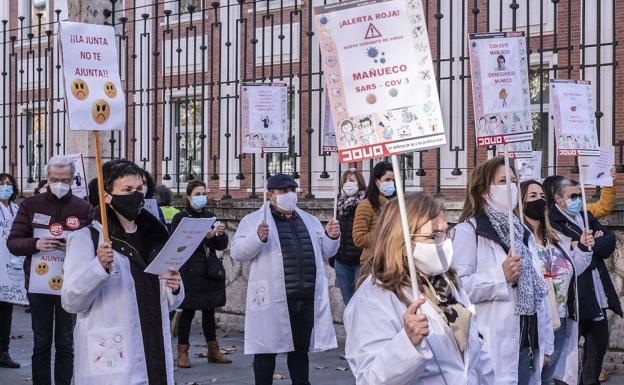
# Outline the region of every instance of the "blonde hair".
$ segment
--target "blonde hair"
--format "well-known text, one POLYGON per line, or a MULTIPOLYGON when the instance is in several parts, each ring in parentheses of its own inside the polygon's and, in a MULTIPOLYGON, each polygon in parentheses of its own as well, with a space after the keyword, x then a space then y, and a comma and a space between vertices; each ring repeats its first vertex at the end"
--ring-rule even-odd
MULTIPOLYGON (((375 236, 370 249, 372 256, 362 268, 362 272, 359 283, 360 284, 370 275, 375 284, 394 293, 403 303, 410 304, 403 291, 404 287, 410 287, 410 276, 404 239, 400 217, 398 201, 396 199, 388 202, 382 209, 376 228, 372 232, 375 236)), ((418 233, 425 224, 439 215, 445 210, 443 203, 421 192, 406 195, 405 200, 410 234, 418 233)), ((457 286, 458 283, 454 272, 450 269, 448 275, 457 286)))

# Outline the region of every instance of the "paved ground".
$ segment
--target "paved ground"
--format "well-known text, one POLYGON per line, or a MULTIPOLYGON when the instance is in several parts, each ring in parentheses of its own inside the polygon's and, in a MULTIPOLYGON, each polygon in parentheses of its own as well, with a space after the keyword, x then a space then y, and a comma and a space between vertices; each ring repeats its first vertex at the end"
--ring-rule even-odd
MULTIPOLYGON (((238 334, 225 335, 220 333, 219 340, 222 347, 232 346, 236 347, 236 352, 228 356, 233 359, 234 363, 230 365, 209 364, 206 360, 195 356, 205 351, 205 348, 200 346, 203 342, 199 327, 194 325, 191 336, 192 345, 191 350, 193 367, 189 369, 178 369, 175 373, 176 384, 183 385, 206 385, 210 384, 249 385, 253 384, 253 374, 251 366, 251 357, 242 354, 243 344, 242 335, 238 334)), ((22 368, 16 370, 0 368, 0 385, 25 385, 32 384, 31 376, 30 357, 32 350, 32 342, 30 324, 30 315, 25 313, 22 308, 16 308, 14 312, 12 333, 16 338, 11 341, 11 353, 13 358, 22 364, 22 368)), ((311 355, 311 384, 316 385, 354 385, 355 381, 351 373, 347 368, 347 362, 340 359, 340 350, 311 355)), ((288 371, 286 366, 285 357, 279 356, 276 372, 288 378, 288 371)), ((620 375, 612 375, 606 385, 624 385, 624 374, 620 375)), ((274 381, 275 385, 291 385, 289 378, 274 381)))

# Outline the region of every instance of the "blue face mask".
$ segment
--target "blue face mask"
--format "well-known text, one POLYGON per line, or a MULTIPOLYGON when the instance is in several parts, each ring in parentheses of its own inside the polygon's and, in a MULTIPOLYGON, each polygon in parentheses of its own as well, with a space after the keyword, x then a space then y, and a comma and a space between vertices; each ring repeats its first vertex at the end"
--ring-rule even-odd
POLYGON ((205 195, 196 195, 191 197, 191 204, 194 208, 199 210, 204 208, 207 204, 207 196, 205 195))
POLYGON ((395 191, 396 191, 394 182, 392 181, 387 181, 385 182, 384 182, 379 185, 379 189, 382 194, 387 197, 394 195, 395 191))
POLYGON ((575 215, 580 213, 582 208, 582 200, 579 198, 574 199, 574 200, 570 198, 566 202, 566 211, 571 214, 575 215))
POLYGON ((13 194, 14 193, 13 186, 9 185, 1 185, 0 188, 0 199, 3 200, 9 200, 13 194))

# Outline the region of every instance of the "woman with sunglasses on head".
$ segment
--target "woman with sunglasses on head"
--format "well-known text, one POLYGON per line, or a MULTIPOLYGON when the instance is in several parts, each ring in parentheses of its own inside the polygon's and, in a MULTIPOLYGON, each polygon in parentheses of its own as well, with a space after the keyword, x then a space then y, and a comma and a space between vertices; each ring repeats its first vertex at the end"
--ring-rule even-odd
POLYGON ((352 298, 345 312, 344 321, 346 332, 346 356, 358 385, 414 385, 418 384, 439 385, 494 385, 494 376, 488 355, 483 350, 471 304, 454 271, 448 268, 453 257, 453 244, 447 236, 448 224, 442 203, 422 193, 406 195, 405 200, 413 249, 412 255, 406 255, 398 202, 394 200, 387 203, 382 211, 371 250, 370 275, 362 277, 360 286, 352 298), (413 298, 407 258, 413 258, 419 279, 418 298, 413 298))
POLYGON ((578 375, 578 309, 576 276, 580 275, 589 265, 591 261, 592 253, 587 249, 594 246, 594 240, 590 233, 584 231, 578 243, 572 243, 571 239, 553 229, 548 218, 545 195, 541 184, 534 180, 521 182, 521 194, 525 223, 532 232, 535 238, 538 256, 543 263, 543 273, 550 291, 549 295, 554 332, 554 349, 550 362, 543 367, 541 376, 543 385, 549 385, 554 378, 569 384, 576 384, 578 375))
POLYGON ((549 220, 554 229, 576 242, 579 248, 583 249, 582 237, 587 235, 584 229, 588 227, 588 234, 593 236, 594 243, 591 248, 592 258, 590 265, 578 278, 579 328, 579 332, 585 341, 580 383, 584 385, 599 383, 599 377, 603 361, 609 342, 609 332, 606 311, 608 309, 621 316, 623 315, 619 299, 604 262, 612 255, 616 245, 615 234, 600 223, 589 211, 587 215, 588 223, 585 223, 580 186, 577 182, 564 176, 554 182, 552 186, 553 197, 555 204, 549 211, 549 220))
POLYGON ((485 342, 485 350, 489 352, 493 364, 497 385, 538 385, 541 381, 540 376, 543 363, 548 360, 553 351, 553 328, 549 309, 546 300, 547 291, 541 272, 541 262, 537 256, 534 237, 513 212, 518 202, 515 171, 512 167, 506 172, 504 158, 496 157, 480 164, 473 171, 469 179, 464 206, 459 223, 454 229, 453 242, 455 253, 453 265, 461 278, 464 288, 475 305, 479 331, 485 342), (511 249, 509 217, 510 213, 513 225, 514 249, 511 249), (511 203, 508 197, 506 174, 511 176, 511 203))

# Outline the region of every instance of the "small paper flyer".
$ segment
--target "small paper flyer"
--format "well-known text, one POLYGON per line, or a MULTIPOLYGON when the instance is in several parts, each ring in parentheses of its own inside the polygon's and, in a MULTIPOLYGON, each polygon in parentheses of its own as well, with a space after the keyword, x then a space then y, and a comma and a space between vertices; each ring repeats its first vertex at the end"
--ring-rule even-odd
MULTIPOLYGON (((65 250, 53 250, 51 251, 42 251, 32 256, 29 285, 29 292, 33 293, 57 295, 61 295, 63 280, 63 266, 65 258, 65 250)), ((33 237, 38 238, 42 238, 46 236, 66 240, 72 231, 64 231, 62 224, 53 224, 47 229, 34 229, 33 237)))
POLYGON ((156 257, 145 270, 146 273, 158 275, 167 274, 170 267, 179 270, 200 245, 215 222, 217 218, 183 218, 180 223, 163 248, 156 257))
POLYGON ((543 178, 541 177, 542 155, 542 151, 533 151, 531 158, 516 158, 515 160, 516 170, 520 181, 534 180, 539 181, 543 178))
POLYGON ((146 210, 155 217, 155 218, 160 219, 160 218, 157 201, 156 200, 156 199, 151 198, 153 199, 144 199, 144 209, 146 210))
POLYGON ((65 96, 69 117, 69 130, 104 131, 121 130, 125 128, 126 118, 126 103, 119 73, 118 55, 114 28, 109 25, 101 25, 62 21, 59 28, 59 39, 62 56, 65 96))
POLYGON ((286 83, 243 83, 241 92, 242 126, 241 134, 242 144, 242 153, 254 153, 258 154, 269 153, 281 153, 288 152, 288 126, 287 95, 288 87, 286 83))
POLYGON ((587 167, 587 171, 583 173, 585 177, 585 183, 598 186, 609 187, 613 186, 613 179, 611 176, 611 169, 614 165, 614 147, 599 147, 599 156, 589 158, 589 163, 587 167))
POLYGON ((69 156, 72 160, 76 170, 72 184, 72 194, 80 198, 84 198, 88 196, 88 180, 85 171, 84 167, 84 163, 82 154, 70 154, 66 156, 69 156))

